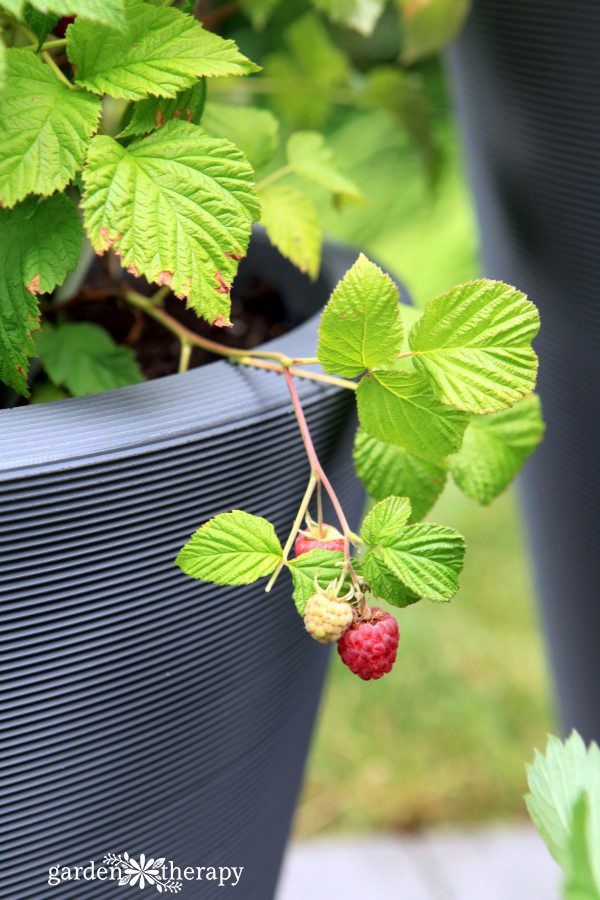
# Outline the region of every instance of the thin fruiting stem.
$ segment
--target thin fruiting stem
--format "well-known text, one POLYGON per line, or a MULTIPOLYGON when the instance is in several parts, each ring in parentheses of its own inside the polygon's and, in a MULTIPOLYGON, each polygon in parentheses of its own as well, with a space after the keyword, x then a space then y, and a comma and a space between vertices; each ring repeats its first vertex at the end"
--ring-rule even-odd
POLYGON ((50 54, 46 52, 42 52, 42 57, 58 79, 67 86, 70 90, 78 90, 77 86, 72 83, 64 74, 58 66, 50 54))
POLYGON ((289 174, 293 173, 293 167, 289 164, 287 164, 275 170, 256 183, 256 189, 259 191, 289 174))
MULTIPOLYGON (((352 533, 339 500, 317 456, 303 410, 290 370, 286 366, 281 366, 286 381, 300 430, 312 470, 320 480, 329 496, 339 521, 344 535, 344 566, 350 574, 356 590, 360 595, 360 588, 357 576, 352 566, 350 556, 350 537, 352 533)), ((363 610, 367 607, 363 596, 363 610)))
POLYGON ((178 370, 179 373, 183 373, 187 371, 189 367, 190 360, 192 349, 192 345, 186 341, 182 341, 181 346, 178 370))
POLYGON ((317 487, 317 514, 318 530, 319 536, 323 537, 323 521, 322 498, 322 483, 319 479, 317 487))
MULTIPOLYGON (((61 48, 66 46, 67 42, 67 38, 62 38, 60 39, 54 39, 44 42, 40 50, 44 51, 61 48)), ((38 42, 18 48, 21 49, 31 51, 38 51, 38 42)))
POLYGON ((277 578, 288 558, 294 541, 302 524, 302 521, 306 513, 315 488, 318 482, 318 477, 315 471, 311 471, 311 474, 307 488, 295 519, 292 528, 285 545, 283 551, 282 559, 273 573, 265 589, 266 593, 270 591, 277 578))
MULTIPOLYGON (((243 365, 274 371, 281 373, 282 366, 288 367, 296 361, 282 354, 273 352, 243 350, 227 347, 219 343, 198 335, 177 321, 157 304, 166 294, 161 294, 162 288, 153 297, 149 298, 133 290, 127 290, 123 295, 125 300, 132 305, 143 310, 146 314, 158 321, 181 341, 199 347, 243 365)), ((356 390, 356 384, 351 381, 319 373, 304 371, 291 367, 292 373, 300 377, 349 389, 356 390)), ((303 360, 298 364, 304 364, 303 360)))

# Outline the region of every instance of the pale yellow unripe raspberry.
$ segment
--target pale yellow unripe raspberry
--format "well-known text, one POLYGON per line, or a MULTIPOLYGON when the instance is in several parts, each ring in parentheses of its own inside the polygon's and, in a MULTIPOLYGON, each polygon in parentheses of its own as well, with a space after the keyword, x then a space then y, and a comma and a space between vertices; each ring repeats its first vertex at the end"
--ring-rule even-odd
POLYGON ((328 643, 337 641, 352 623, 353 619, 353 609, 347 600, 340 599, 334 594, 326 591, 316 593, 309 598, 306 605, 304 618, 306 630, 319 642, 328 643))

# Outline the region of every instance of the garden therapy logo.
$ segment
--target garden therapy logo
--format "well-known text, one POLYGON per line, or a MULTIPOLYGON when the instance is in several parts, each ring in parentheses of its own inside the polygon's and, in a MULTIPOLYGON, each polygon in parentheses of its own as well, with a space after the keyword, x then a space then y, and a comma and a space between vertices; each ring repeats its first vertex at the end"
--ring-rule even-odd
POLYGON ((104 856, 102 865, 97 866, 92 859, 87 866, 52 866, 48 871, 48 885, 55 886, 67 881, 115 881, 120 886, 143 887, 155 887, 160 894, 178 894, 182 889, 185 881, 198 881, 217 882, 219 887, 228 885, 234 887, 239 883, 244 867, 210 866, 190 866, 181 868, 163 857, 158 858, 148 857, 142 853, 137 860, 126 852, 120 854, 109 853, 104 856))

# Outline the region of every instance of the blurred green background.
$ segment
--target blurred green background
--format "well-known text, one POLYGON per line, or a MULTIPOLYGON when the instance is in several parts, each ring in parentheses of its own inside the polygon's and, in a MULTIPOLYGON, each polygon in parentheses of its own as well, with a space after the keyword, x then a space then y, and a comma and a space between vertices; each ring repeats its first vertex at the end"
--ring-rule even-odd
MULTIPOLYGON (((379 682, 365 683, 352 676, 334 654, 296 822, 296 834, 305 837, 325 832, 414 829, 429 826, 524 818, 525 764, 554 727, 545 661, 524 534, 514 489, 483 509, 450 486, 428 518, 459 530, 467 539, 467 556, 459 593, 448 605, 422 603, 395 612, 402 636, 395 670, 379 682)), ((392 270, 405 284, 417 304, 480 274, 475 223, 442 63, 434 57, 409 66, 402 65, 403 31, 397 14, 403 0, 390 1, 374 33, 367 38, 317 16, 308 0, 267 3, 275 9, 265 28, 253 27, 243 15, 230 18, 226 31, 265 69, 259 78, 225 85, 226 101, 267 106, 278 114, 284 139, 294 128, 322 130, 342 169, 367 197, 364 205, 336 207, 327 191, 302 187, 316 202, 327 236, 353 244, 392 270)), ((242 8, 251 9, 252 0, 242 0, 242 8)), ((274 168, 283 163, 282 150, 274 168)))

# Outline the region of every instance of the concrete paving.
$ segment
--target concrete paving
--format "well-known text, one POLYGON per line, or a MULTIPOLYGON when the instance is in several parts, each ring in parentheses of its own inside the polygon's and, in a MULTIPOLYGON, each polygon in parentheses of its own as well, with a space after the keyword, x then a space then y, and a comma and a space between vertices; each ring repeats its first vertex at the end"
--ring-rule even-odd
POLYGON ((399 900, 560 900, 560 871, 533 828, 524 827, 434 832, 414 836, 394 835, 325 838, 293 843, 288 850, 276 900, 399 900))

